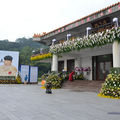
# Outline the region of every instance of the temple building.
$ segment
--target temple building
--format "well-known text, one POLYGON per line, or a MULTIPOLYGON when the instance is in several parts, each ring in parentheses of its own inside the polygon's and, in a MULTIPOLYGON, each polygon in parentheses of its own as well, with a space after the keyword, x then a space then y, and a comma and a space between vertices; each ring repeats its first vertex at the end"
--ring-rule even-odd
MULTIPOLYGON (((88 80, 105 80, 106 77, 110 72, 111 67, 120 67, 120 29, 119 25, 120 19, 120 2, 119 2, 105 8, 77 20, 73 22, 56 29, 50 32, 46 33, 44 32, 42 35, 38 34, 34 34, 33 39, 34 41, 45 45, 50 46, 50 48, 46 51, 41 49, 42 52, 49 56, 49 54, 51 58, 47 59, 45 59, 45 54, 42 58, 35 52, 32 59, 33 60, 35 59, 41 62, 50 62, 51 64, 51 71, 62 71, 63 69, 69 72, 70 72, 76 68, 76 67, 81 68, 86 68, 86 69, 90 68, 90 69, 89 73, 84 76, 88 80)), ((43 55, 42 53, 41 56, 43 55)))

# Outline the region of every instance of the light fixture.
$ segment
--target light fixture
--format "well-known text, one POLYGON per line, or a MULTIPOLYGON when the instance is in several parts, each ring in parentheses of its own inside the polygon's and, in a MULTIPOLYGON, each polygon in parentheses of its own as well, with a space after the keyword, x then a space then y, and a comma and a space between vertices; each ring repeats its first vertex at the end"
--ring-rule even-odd
POLYGON ((40 51, 41 55, 42 53, 42 49, 44 48, 41 48, 40 51))
POLYGON ((91 30, 91 27, 88 27, 86 28, 87 32, 87 37, 88 35, 88 31, 91 30))
POLYGON ((57 39, 53 39, 52 42, 52 46, 56 40, 57 39))
POLYGON ((113 18, 113 22, 116 22, 116 27, 118 27, 118 18, 113 18))
POLYGON ((67 42, 69 40, 69 36, 71 36, 71 34, 67 34, 67 42))

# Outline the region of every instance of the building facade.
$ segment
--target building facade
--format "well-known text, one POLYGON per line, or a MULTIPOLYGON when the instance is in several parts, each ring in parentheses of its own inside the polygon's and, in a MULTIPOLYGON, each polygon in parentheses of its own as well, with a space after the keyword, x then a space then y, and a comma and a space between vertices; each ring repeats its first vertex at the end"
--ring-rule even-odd
POLYGON ((118 2, 108 7, 98 11, 94 13, 80 19, 68 24, 48 33, 43 33, 43 35, 34 34, 33 39, 35 41, 41 43, 45 45, 50 46, 50 48, 49 53, 53 54, 52 59, 44 59, 39 61, 44 62, 51 62, 51 71, 61 71, 64 69, 70 72, 75 69, 75 67, 89 68, 91 69, 88 75, 85 74, 85 78, 89 80, 105 80, 106 77, 110 72, 111 67, 120 67, 120 43, 119 45, 120 37, 120 30, 119 26, 120 16, 120 3, 118 2))

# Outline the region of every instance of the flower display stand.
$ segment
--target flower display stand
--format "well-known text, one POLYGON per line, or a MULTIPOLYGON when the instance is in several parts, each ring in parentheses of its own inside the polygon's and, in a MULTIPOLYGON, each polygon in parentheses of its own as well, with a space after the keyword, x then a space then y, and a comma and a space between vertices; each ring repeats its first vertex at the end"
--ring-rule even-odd
POLYGON ((100 97, 109 98, 116 99, 120 99, 120 68, 114 67, 116 68, 111 68, 111 73, 107 75, 107 76, 104 83, 102 83, 102 88, 100 89, 100 93, 97 95, 100 97))

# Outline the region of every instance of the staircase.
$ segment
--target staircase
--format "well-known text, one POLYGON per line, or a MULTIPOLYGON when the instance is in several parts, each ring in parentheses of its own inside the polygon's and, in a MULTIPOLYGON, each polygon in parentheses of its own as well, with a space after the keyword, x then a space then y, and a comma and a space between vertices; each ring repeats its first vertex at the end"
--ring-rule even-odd
POLYGON ((99 93, 102 86, 101 84, 105 82, 103 81, 96 81, 82 80, 75 80, 72 82, 71 82, 67 80, 67 81, 64 82, 62 88, 63 89, 70 89, 77 92, 87 92, 85 91, 90 92, 94 92, 99 93))

